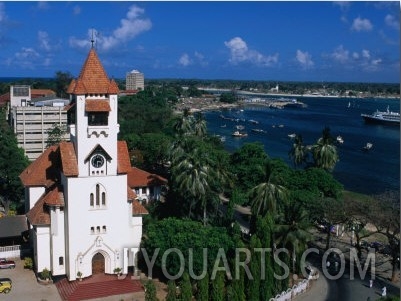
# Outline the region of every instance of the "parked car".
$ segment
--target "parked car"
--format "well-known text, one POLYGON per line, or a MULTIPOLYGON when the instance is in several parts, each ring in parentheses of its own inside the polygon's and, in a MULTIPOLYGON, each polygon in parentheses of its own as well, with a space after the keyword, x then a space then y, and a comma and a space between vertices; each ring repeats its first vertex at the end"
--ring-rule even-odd
POLYGON ((6 294, 10 292, 12 288, 12 283, 11 279, 7 278, 0 278, 0 293, 2 293, 6 294))
POLYGON ((15 268, 15 262, 11 260, 8 260, 4 258, 0 258, 0 269, 11 269, 15 268))

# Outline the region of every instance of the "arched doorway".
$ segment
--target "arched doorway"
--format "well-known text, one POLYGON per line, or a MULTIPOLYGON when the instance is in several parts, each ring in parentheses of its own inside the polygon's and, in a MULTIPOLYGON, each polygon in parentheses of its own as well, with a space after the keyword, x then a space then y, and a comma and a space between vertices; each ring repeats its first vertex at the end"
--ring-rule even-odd
POLYGON ((104 256, 100 253, 97 253, 93 256, 92 261, 92 274, 97 274, 104 273, 105 271, 105 260, 104 256))

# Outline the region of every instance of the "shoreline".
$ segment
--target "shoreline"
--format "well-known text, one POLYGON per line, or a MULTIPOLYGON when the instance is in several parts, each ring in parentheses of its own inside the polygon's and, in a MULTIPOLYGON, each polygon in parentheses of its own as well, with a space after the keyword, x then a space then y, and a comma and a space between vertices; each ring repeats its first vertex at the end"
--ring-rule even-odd
MULTIPOLYGON (((261 96, 268 97, 272 97, 272 99, 267 99, 263 101, 255 101, 255 102, 239 100, 234 103, 224 103, 214 99, 215 98, 207 97, 187 98, 183 99, 181 104, 177 104, 174 109, 174 113, 181 114, 185 109, 189 109, 191 113, 210 111, 217 111, 227 109, 239 108, 249 106, 258 106, 273 107, 281 109, 285 107, 285 105, 291 103, 293 98, 313 98, 338 99, 388 99, 393 101, 400 100, 400 98, 395 96, 391 97, 387 96, 363 97, 335 96, 327 95, 317 95, 309 94, 305 95, 297 94, 276 94, 252 93, 251 92, 243 95, 254 96, 257 98, 261 96), (277 97, 289 97, 288 101, 280 101, 277 97)), ((297 101, 298 104, 303 105, 302 101, 297 101)))

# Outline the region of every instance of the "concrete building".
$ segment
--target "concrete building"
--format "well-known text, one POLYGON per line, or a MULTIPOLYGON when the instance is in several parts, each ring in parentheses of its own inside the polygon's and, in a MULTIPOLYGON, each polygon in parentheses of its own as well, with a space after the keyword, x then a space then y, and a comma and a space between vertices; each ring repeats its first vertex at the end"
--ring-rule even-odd
POLYGON ((126 90, 144 90, 144 74, 140 72, 137 70, 132 70, 132 71, 127 73, 126 76, 126 90))
POLYGON ((16 135, 19 147, 23 148, 28 159, 32 161, 38 158, 46 148, 49 135, 48 131, 57 126, 61 129, 65 129, 64 134, 61 139, 68 141, 70 135, 66 132, 67 126, 67 111, 65 107, 70 100, 57 98, 53 92, 49 90, 41 90, 39 97, 34 98, 34 94, 30 86, 10 86, 9 115, 9 121, 16 135))
POLYGON ((118 141, 119 126, 117 117, 119 89, 115 81, 109 79, 93 47, 89 53, 78 78, 72 81, 67 91, 70 96, 69 121, 70 142, 62 142, 47 149, 21 173, 20 177, 24 185, 27 214, 34 253, 34 268, 39 273, 46 267, 54 276, 66 275, 69 281, 87 277, 96 274, 114 274, 116 269, 120 268, 126 274, 129 266, 135 268, 142 235, 142 216, 148 212, 138 201, 137 197, 128 184, 131 167, 126 141, 118 141))

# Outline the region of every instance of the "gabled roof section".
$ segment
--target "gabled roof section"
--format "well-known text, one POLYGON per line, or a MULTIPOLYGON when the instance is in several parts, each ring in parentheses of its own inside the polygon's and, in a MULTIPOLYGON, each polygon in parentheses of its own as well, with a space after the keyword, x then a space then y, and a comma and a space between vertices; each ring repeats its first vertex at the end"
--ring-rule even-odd
POLYGON ((86 163, 94 153, 100 153, 104 155, 109 162, 112 158, 111 157, 104 149, 100 144, 97 144, 90 152, 88 156, 85 158, 84 162, 86 163))
POLYGON ((117 154, 118 158, 117 171, 118 174, 126 174, 130 171, 131 167, 130 159, 127 146, 126 141, 118 141, 117 144, 117 154))
POLYGON ((50 225, 51 220, 50 219, 50 215, 46 207, 45 206, 45 198, 41 197, 36 203, 29 211, 26 215, 29 222, 33 225, 50 225))
POLYGON ((128 173, 127 175, 129 187, 133 188, 144 187, 158 186, 167 184, 167 180, 164 178, 156 174, 152 174, 148 172, 135 167, 132 167, 128 173))
POLYGON ((132 203, 132 214, 135 215, 145 215, 149 214, 145 207, 141 205, 138 201, 139 200, 134 200, 132 203))
POLYGON ((44 205, 45 204, 51 206, 64 206, 64 193, 62 187, 58 186, 55 186, 43 196, 44 205))
POLYGON ((100 61, 94 48, 92 48, 89 53, 85 62, 82 68, 78 79, 72 81, 69 87, 67 92, 70 94, 119 94, 119 89, 117 83, 113 80, 109 80, 109 79, 100 61))
POLYGON ((58 145, 53 145, 47 149, 33 162, 20 174, 20 178, 24 186, 37 186, 50 187, 59 180, 60 176, 60 165, 61 165, 59 152, 58 145))
POLYGON ((61 160, 62 170, 65 176, 69 176, 73 177, 78 176, 78 164, 76 155, 73 143, 71 142, 62 142, 59 144, 60 154, 61 160))
POLYGON ((127 197, 128 201, 134 201, 137 197, 136 193, 128 186, 127 187, 127 197))
POLYGON ((87 99, 85 102, 85 111, 88 112, 110 112, 111 110, 111 108, 108 100, 101 99, 97 100, 93 99, 87 99))

